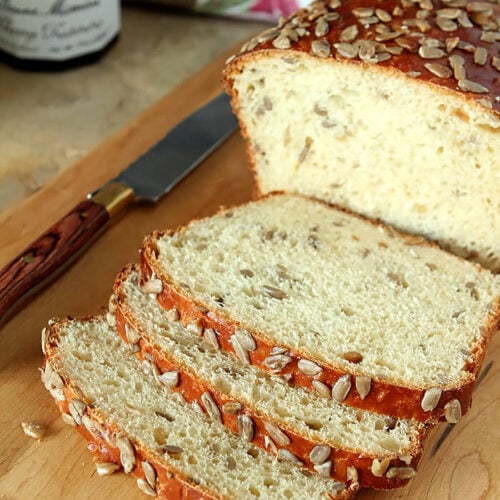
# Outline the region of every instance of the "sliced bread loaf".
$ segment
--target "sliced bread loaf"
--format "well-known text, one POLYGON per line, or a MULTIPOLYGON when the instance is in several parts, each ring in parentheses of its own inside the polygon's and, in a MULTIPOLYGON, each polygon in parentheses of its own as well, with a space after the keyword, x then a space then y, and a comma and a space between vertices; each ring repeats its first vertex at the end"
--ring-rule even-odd
POLYGON ((153 234, 146 238, 142 250, 142 266, 144 289, 155 293, 160 304, 167 310, 174 309, 188 329, 217 331, 220 346, 247 362, 289 378, 291 383, 312 389, 320 382, 328 387, 336 400, 356 407, 400 417, 421 419, 442 418, 454 423, 469 407, 471 391, 483 359, 487 341, 500 322, 500 278, 476 265, 444 252, 436 246, 318 201, 294 195, 277 194, 190 224, 175 232, 153 234))
POLYGON ((500 272, 500 37, 498 0, 479 2, 469 0, 451 2, 438 0, 422 2, 393 0, 378 3, 372 0, 336 1, 317 1, 251 40, 225 68, 225 82, 246 139, 250 161, 256 175, 257 188, 262 193, 278 190, 297 192, 324 199, 373 218, 379 218, 401 229, 433 239, 460 255, 474 258, 487 267, 500 272))
POLYGON ((186 401, 200 404, 218 420, 247 440, 277 455, 306 465, 310 470, 345 482, 356 477, 361 487, 391 488, 400 486, 415 474, 415 467, 420 457, 427 426, 411 421, 392 418, 342 405, 332 400, 329 389, 323 396, 310 393, 301 387, 288 386, 285 379, 271 375, 235 359, 218 348, 218 335, 212 330, 205 330, 203 338, 197 332, 190 332, 178 321, 169 320, 169 315, 149 293, 142 292, 138 286, 139 271, 129 266, 118 276, 110 303, 111 314, 108 318, 125 341, 137 347, 144 368, 158 383, 183 395, 186 401))
POLYGON ((271 456, 231 433, 223 426, 189 404, 178 393, 165 391, 142 372, 138 362, 102 317, 82 320, 63 320, 53 323, 45 330, 43 343, 46 359, 42 380, 56 400, 65 421, 75 426, 88 441, 98 458, 97 469, 99 473, 109 473, 119 467, 136 477, 138 486, 145 494, 173 500, 207 498, 216 499, 243 498, 275 499, 280 498, 352 498, 357 486, 353 484, 348 489, 344 484, 309 473, 286 461, 277 461, 271 456))

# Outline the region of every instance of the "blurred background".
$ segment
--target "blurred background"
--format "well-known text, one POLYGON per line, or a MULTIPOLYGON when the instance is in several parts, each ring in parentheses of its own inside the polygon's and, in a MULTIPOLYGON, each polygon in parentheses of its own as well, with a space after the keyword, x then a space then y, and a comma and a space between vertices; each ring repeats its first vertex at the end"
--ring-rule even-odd
MULTIPOLYGON (((8 16, 21 18, 25 13, 19 8, 38 4, 44 0, 5 0, 0 3, 0 47, 3 41, 3 57, 0 61, 0 213, 14 206, 94 148, 108 136, 226 51, 238 48, 246 39, 266 28, 283 13, 283 7, 278 0, 167 0, 152 2, 141 1, 117 3, 121 18, 120 34, 97 62, 54 71, 35 65, 36 70, 21 70, 23 59, 9 58, 9 35, 19 36, 20 30, 8 29, 16 25, 8 16)), ((48 4, 68 9, 73 5, 83 4, 86 0, 48 0, 48 4)), ((293 10, 296 4, 291 2, 284 10, 293 10)))

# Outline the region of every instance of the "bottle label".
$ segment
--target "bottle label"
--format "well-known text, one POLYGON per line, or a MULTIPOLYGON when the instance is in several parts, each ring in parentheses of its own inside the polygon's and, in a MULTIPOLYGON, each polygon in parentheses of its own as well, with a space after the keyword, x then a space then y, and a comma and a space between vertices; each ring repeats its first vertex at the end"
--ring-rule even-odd
POLYGON ((22 58, 60 61, 95 52, 106 46, 120 31, 120 0, 0 0, 0 48, 13 55, 22 58))

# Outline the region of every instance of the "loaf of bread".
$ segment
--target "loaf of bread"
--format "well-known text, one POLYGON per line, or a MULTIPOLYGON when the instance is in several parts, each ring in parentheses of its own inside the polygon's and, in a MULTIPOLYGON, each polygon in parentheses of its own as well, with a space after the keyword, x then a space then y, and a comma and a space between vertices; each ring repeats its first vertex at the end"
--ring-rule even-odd
POLYGON ((99 474, 110 473, 120 468, 136 477, 139 488, 148 495, 172 500, 197 499, 246 499, 255 498, 272 500, 280 498, 301 499, 352 498, 358 487, 354 481, 347 485, 308 472, 286 459, 278 460, 230 432, 199 406, 188 404, 181 395, 158 386, 141 369, 138 361, 102 317, 81 320, 61 320, 50 325, 45 331, 43 342, 46 358, 42 380, 56 400, 66 422, 76 427, 90 443, 97 456, 97 470, 99 474))
POLYGON ((225 70, 225 83, 246 139, 250 161, 255 172, 257 189, 261 194, 279 190, 302 193, 329 201, 415 234, 424 235, 459 255, 475 259, 496 272, 500 271, 500 8, 496 1, 444 0, 352 0, 315 1, 247 43, 240 54, 230 59, 225 70))
POLYGON ((311 394, 304 389, 288 385, 282 377, 269 375, 232 357, 218 348, 218 336, 214 330, 205 330, 203 337, 197 331, 191 332, 159 305, 152 294, 143 292, 138 285, 139 273, 134 267, 127 267, 117 278, 109 308, 112 312, 109 321, 126 342, 136 346, 144 366, 153 378, 170 390, 178 391, 189 403, 209 404, 219 420, 243 438, 279 456, 288 456, 303 464, 311 470, 344 482, 355 474, 361 487, 390 488, 399 487, 415 474, 415 467, 420 457, 427 426, 411 421, 398 419, 352 408, 331 400, 330 390, 324 395, 311 394), (385 470, 377 468, 382 463, 385 470))
POLYGON ((326 387, 338 402, 389 415, 420 420, 444 419, 455 423, 467 409, 489 338, 500 322, 500 278, 472 263, 450 254, 421 239, 399 233, 390 228, 315 200, 296 195, 275 194, 188 225, 174 232, 154 233, 146 238, 142 250, 142 277, 145 290, 151 290, 166 310, 174 309, 187 328, 215 330, 221 348, 231 352, 242 360, 287 378, 289 382, 313 390, 326 387))

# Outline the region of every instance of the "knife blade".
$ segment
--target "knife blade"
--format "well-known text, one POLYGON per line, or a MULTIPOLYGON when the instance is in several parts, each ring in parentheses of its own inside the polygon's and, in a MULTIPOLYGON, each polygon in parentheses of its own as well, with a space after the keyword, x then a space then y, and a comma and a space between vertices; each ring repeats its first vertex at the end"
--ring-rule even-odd
POLYGON ((156 202, 197 166, 238 128, 238 122, 230 107, 229 97, 225 94, 220 94, 179 123, 164 136, 161 140, 113 179, 87 196, 87 200, 82 201, 60 220, 46 231, 0 271, 0 327, 39 291, 54 279, 102 234, 112 219, 135 201, 156 202))

